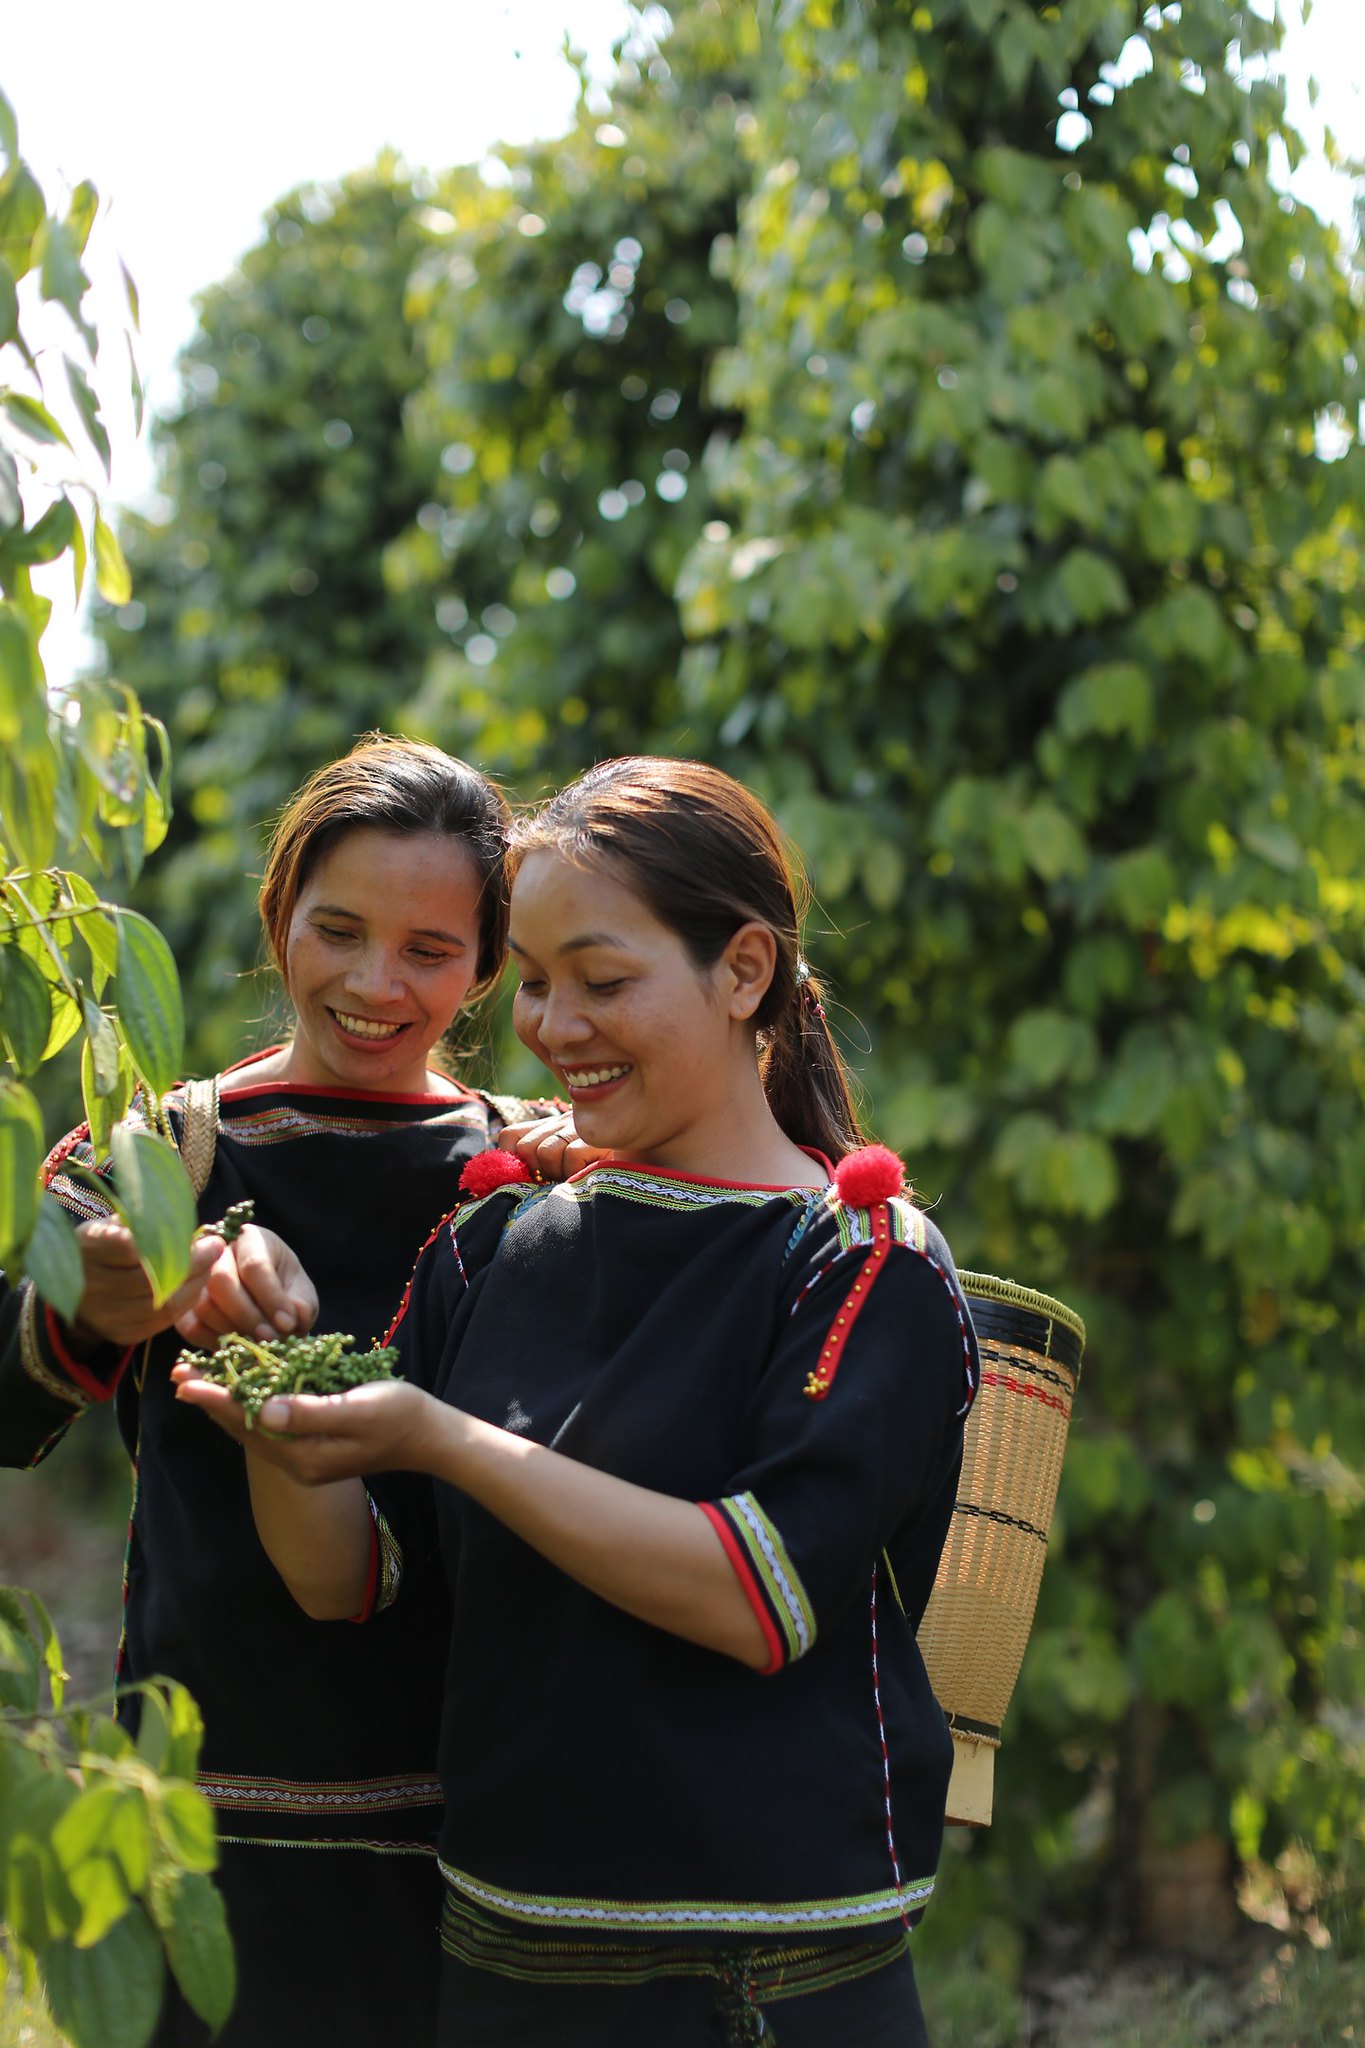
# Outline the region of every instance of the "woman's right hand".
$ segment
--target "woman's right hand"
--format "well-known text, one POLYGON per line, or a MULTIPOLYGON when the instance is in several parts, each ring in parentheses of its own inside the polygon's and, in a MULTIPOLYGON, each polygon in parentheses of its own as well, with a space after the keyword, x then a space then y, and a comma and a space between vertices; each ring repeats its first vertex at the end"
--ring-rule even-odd
POLYGON ((204 1240, 215 1251, 190 1300, 175 1318, 176 1328, 189 1343, 204 1349, 213 1349, 221 1336, 240 1332, 259 1341, 306 1332, 317 1316, 318 1299, 315 1287, 292 1249, 274 1232, 250 1223, 231 1244, 212 1236, 204 1240))
POLYGON ((180 1287, 158 1306, 154 1301, 152 1285, 142 1264, 132 1234, 123 1224, 112 1218, 88 1221, 77 1226, 76 1235, 82 1258, 84 1286, 71 1331, 78 1345, 93 1346, 106 1342, 125 1350, 166 1329, 191 1310, 223 1248, 218 1238, 197 1238, 192 1246, 189 1272, 180 1287))

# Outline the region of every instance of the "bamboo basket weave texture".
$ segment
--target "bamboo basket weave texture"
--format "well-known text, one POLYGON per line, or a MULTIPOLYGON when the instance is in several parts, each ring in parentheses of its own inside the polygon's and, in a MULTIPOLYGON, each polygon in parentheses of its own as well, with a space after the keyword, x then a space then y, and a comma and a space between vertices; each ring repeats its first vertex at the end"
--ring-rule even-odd
POLYGON ((918 1638, 931 1682, 954 1735, 954 1770, 948 1805, 949 1822, 985 1826, 991 1818, 994 1753, 1031 1630, 1085 1340, 1085 1324, 1065 1303, 995 1276, 964 1272, 959 1277, 979 1339, 981 1384, 965 1429, 963 1466, 952 1524, 918 1638))

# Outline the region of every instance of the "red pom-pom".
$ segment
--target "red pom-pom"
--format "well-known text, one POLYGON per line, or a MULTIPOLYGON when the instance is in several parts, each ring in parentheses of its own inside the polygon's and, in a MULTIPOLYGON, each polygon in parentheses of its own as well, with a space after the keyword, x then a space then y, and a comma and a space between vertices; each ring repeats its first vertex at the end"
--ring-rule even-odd
POLYGON ((481 1199, 502 1185, 529 1182, 532 1176, 524 1162, 514 1152, 493 1148, 473 1157, 464 1167, 459 1183, 460 1191, 481 1199))
POLYGON ((865 1208, 901 1193, 904 1186, 904 1170, 901 1160, 887 1148, 874 1143, 850 1154, 840 1161, 835 1170, 835 1182, 843 1205, 852 1208, 865 1208))

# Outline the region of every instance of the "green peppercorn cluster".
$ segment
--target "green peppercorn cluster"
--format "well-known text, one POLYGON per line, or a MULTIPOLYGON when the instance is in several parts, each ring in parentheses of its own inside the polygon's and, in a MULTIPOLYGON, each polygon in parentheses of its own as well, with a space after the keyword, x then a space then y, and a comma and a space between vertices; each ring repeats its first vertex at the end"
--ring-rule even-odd
POLYGON ((239 1237, 243 1229, 254 1218, 254 1202, 249 1198, 229 1206, 221 1222, 201 1225, 195 1233, 196 1237, 216 1234, 226 1243, 231 1243, 239 1237))
POLYGON ((274 1396, 299 1393, 336 1394, 370 1382, 392 1379, 398 1354, 394 1348, 353 1349, 354 1339, 347 1333, 270 1339, 260 1343, 239 1334, 225 1338, 213 1353, 185 1350, 177 1362, 195 1366, 205 1379, 227 1386, 246 1411, 246 1427, 252 1428, 264 1403, 274 1396))

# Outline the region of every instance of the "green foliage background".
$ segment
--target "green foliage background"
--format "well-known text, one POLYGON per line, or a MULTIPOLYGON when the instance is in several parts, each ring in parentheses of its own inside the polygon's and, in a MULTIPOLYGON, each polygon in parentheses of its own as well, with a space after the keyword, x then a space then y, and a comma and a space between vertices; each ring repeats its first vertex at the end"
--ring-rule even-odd
POLYGON ((1360 1400, 1365 683, 1361 657, 1362 319, 1346 253, 1273 173, 1298 151, 1267 63, 1278 29, 1226 0, 1147 10, 1115 0, 957 0, 735 9, 684 5, 662 50, 628 44, 611 104, 555 143, 506 152, 504 182, 459 171, 416 196, 391 166, 282 202, 241 273, 207 295, 181 413, 163 428, 169 519, 125 528, 137 599, 104 620, 110 664, 171 727, 180 849, 148 878, 146 904, 178 947, 202 1066, 230 1057, 259 1005, 249 889, 262 819, 309 768, 371 723, 430 735, 534 795, 604 752, 699 752, 757 787, 805 851, 818 895, 808 949, 838 991, 876 1132, 904 1152, 963 1260, 1060 1293, 1087 1315, 1090 1356, 1034 1641, 1006 1733, 996 1828, 957 1866, 940 1927, 1028 1925, 1059 1903, 1142 1931, 1183 1844, 1260 1877, 1297 1844, 1311 1871, 1299 1899, 1348 1926, 1361 1912, 1365 1407, 1360 1400))

